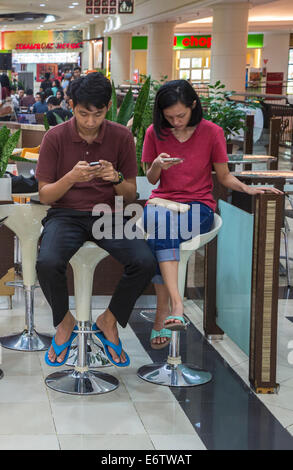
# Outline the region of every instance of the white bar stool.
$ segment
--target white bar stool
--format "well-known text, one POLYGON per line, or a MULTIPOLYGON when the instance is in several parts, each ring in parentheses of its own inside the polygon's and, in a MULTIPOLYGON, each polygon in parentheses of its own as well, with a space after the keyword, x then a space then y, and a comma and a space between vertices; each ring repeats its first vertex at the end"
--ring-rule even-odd
POLYGON ((70 263, 73 269, 74 277, 74 284, 76 308, 76 317, 78 321, 78 336, 74 341, 78 341, 77 354, 77 362, 75 367, 67 370, 59 371, 48 376, 45 380, 46 385, 53 390, 69 394, 80 395, 92 395, 106 393, 114 390, 119 386, 119 381, 114 377, 108 374, 102 372, 89 369, 88 348, 88 337, 94 333, 91 329, 91 304, 93 277, 96 265, 109 254, 92 242, 85 242, 83 245, 71 259, 70 263))
MULTIPOLYGON (((210 372, 203 370, 192 364, 182 364, 180 353, 180 331, 173 330, 169 347, 169 353, 167 362, 163 363, 155 363, 143 366, 137 371, 137 375, 144 380, 155 384, 175 387, 194 386, 203 384, 208 382, 213 378, 210 372)), ((188 259, 189 259, 192 253, 208 243, 217 236, 222 224, 222 220, 220 216, 215 213, 213 225, 210 231, 204 234, 198 235, 192 239, 185 242, 180 245, 180 259, 178 273, 178 280, 179 290, 182 300, 184 297, 184 293, 188 259)), ((185 319, 187 320, 186 329, 190 322, 186 316, 185 319)))
POLYGON ((46 215, 49 206, 34 204, 9 204, 0 206, 0 218, 7 217, 4 222, 7 227, 12 230, 19 240, 22 254, 22 264, 23 282, 17 281, 10 284, 24 288, 25 302, 25 327, 23 332, 13 335, 0 338, 0 342, 4 348, 25 351, 39 351, 48 349, 51 343, 52 337, 49 335, 38 334, 34 328, 34 290, 36 286, 36 263, 38 244, 41 232, 41 221, 46 215))

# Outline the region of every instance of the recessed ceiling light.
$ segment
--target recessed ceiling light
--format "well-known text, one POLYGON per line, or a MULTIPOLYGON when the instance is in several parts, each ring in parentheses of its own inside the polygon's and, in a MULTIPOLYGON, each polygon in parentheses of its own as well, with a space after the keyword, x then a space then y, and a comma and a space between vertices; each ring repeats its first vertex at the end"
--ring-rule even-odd
POLYGON ((79 3, 77 2, 73 2, 72 5, 79 5, 79 3))

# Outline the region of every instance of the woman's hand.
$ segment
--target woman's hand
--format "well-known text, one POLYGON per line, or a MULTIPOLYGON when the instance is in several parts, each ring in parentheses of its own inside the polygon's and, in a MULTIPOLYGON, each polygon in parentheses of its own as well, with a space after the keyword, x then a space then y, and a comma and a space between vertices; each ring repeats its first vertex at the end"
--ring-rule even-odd
POLYGON ((249 186, 245 185, 245 186, 243 189, 244 192, 251 195, 261 194, 268 193, 280 194, 284 194, 283 192, 273 187, 261 186, 249 186))
POLYGON ((157 168, 161 168, 162 170, 166 170, 175 165, 182 163, 182 161, 172 162, 167 162, 163 160, 171 157, 170 155, 165 153, 161 153, 153 162, 154 167, 157 168))

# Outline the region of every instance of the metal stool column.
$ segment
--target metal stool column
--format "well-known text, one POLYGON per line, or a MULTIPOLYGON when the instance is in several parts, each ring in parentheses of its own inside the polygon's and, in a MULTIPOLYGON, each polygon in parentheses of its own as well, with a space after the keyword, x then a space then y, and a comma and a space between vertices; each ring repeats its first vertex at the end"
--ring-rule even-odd
POLYGON ((74 275, 74 283, 76 307, 76 317, 78 321, 78 336, 75 341, 78 341, 76 366, 73 368, 54 373, 50 375, 45 379, 46 385, 56 391, 77 395, 92 395, 106 393, 115 390, 119 384, 118 380, 114 377, 108 374, 98 371, 90 370, 88 365, 89 361, 88 350, 88 338, 93 332, 91 329, 91 304, 93 277, 96 265, 104 258, 109 255, 106 251, 100 248, 94 243, 90 242, 86 242, 71 259, 70 263, 73 269, 74 275))
POLYGON ((9 204, 0 206, 0 217, 7 217, 4 223, 7 227, 11 229, 19 239, 22 256, 22 261, 23 283, 19 282, 13 284, 24 288, 25 302, 25 326, 23 332, 13 335, 0 338, 2 346, 9 349, 24 351, 39 351, 48 349, 51 343, 52 337, 49 335, 45 335, 37 333, 34 327, 34 290, 36 286, 36 263, 38 243, 41 232, 41 221, 45 216, 49 206, 25 204, 9 204))
MULTIPOLYGON (((156 363, 143 366, 138 370, 137 374, 142 379, 155 384, 175 387, 192 386, 200 385, 208 382, 212 379, 212 375, 207 371, 199 368, 195 365, 191 364, 182 364, 180 353, 180 331, 173 330, 169 347, 169 353, 167 362, 163 363, 156 363)), ((210 232, 194 237, 193 239, 185 242, 180 245, 180 259, 178 273, 178 280, 179 290, 182 300, 184 297, 184 293, 188 259, 192 253, 212 240, 217 234, 222 224, 221 217, 215 214, 212 228, 210 232)), ((187 320, 186 329, 190 323, 187 317, 184 318, 187 320)))

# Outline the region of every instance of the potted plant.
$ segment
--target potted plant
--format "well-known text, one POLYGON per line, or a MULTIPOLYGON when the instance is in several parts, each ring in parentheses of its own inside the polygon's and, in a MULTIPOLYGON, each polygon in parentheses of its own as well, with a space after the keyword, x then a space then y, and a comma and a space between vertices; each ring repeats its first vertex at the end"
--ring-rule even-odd
POLYGON ((213 122, 223 128, 227 144, 227 149, 228 153, 232 153, 232 147, 233 145, 231 141, 234 135, 239 135, 239 130, 246 130, 245 121, 246 113, 239 106, 236 101, 230 99, 234 92, 225 91, 225 85, 218 81, 213 85, 208 85, 209 91, 209 97, 201 97, 201 101, 203 109, 203 117, 208 120, 213 122))
POLYGON ((11 200, 11 178, 5 178, 5 173, 7 169, 8 162, 12 157, 12 153, 17 144, 19 140, 20 134, 20 130, 16 131, 15 133, 11 134, 9 129, 4 125, 0 130, 0 200, 11 200))

